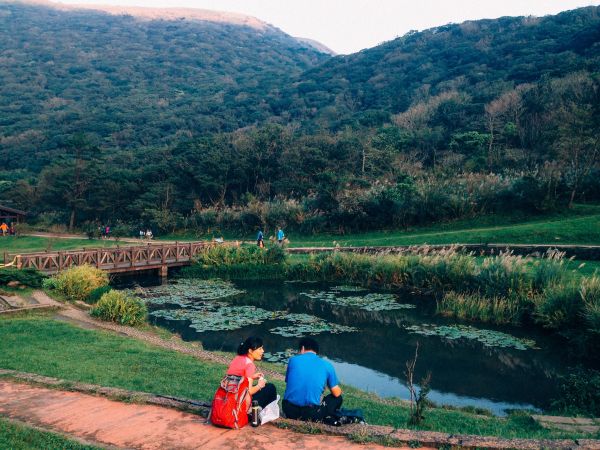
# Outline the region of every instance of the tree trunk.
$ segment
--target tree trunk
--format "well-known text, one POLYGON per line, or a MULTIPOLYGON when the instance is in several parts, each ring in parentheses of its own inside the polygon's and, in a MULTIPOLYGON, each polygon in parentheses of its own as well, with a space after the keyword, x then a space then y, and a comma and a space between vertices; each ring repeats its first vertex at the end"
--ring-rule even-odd
POLYGON ((75 217, 76 213, 75 207, 72 207, 71 210, 69 226, 69 231, 72 231, 74 226, 75 221, 75 217))

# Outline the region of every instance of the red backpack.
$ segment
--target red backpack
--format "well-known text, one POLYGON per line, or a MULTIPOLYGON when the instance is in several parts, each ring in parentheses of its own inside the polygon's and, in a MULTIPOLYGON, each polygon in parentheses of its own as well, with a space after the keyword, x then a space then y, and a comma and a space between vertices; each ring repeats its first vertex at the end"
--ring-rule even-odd
POLYGON ((248 424, 248 399, 250 399, 248 378, 244 376, 226 375, 221 382, 220 386, 217 390, 213 399, 209 419, 212 424, 222 427, 239 429, 248 424))

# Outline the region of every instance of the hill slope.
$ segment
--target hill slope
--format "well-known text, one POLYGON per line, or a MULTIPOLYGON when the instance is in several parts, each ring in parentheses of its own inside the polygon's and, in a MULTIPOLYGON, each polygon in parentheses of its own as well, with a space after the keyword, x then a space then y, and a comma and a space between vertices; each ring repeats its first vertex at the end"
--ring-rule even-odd
POLYGON ((544 76, 555 78, 575 71, 586 70, 592 72, 600 70, 600 7, 589 7, 540 18, 530 17, 505 17, 500 19, 471 21, 434 28, 421 32, 412 32, 402 37, 356 54, 335 57, 302 75, 297 88, 287 93, 297 100, 290 100, 290 107, 296 117, 308 117, 307 122, 313 121, 315 114, 328 126, 339 127, 361 121, 368 124, 373 121, 385 122, 389 116, 406 110, 416 102, 449 91, 459 91, 470 96, 463 113, 483 115, 483 104, 504 91, 519 84, 537 82, 544 76), (326 118, 334 107, 337 114, 332 118, 326 118))
POLYGON ((171 143, 183 137, 196 136, 205 132, 228 131, 269 118, 273 114, 270 105, 276 104, 281 86, 327 57, 271 26, 250 26, 207 20, 170 20, 139 18, 129 15, 114 15, 92 10, 60 10, 46 6, 1 2, 0 11, 0 166, 10 168, 25 167, 38 169, 50 160, 54 150, 62 148, 67 138, 77 132, 86 132, 95 138, 100 146, 130 148, 171 143), (11 158, 15 151, 21 154, 20 159, 11 158))

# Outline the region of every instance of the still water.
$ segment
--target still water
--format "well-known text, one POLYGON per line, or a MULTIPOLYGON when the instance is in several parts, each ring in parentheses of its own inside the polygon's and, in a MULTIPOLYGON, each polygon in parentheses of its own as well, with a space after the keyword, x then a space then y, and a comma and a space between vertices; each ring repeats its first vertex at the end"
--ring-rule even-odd
POLYGON ((515 328, 463 323, 435 315, 434 302, 430 299, 405 294, 401 295, 362 290, 353 291, 353 287, 305 283, 269 282, 217 282, 217 289, 190 289, 190 284, 207 282, 199 280, 187 280, 158 288, 147 288, 146 293, 152 321, 181 335, 184 340, 201 341, 206 350, 235 351, 239 342, 251 335, 262 336, 267 355, 282 362, 297 345, 299 335, 313 335, 320 343, 322 355, 332 362, 342 383, 386 397, 409 398, 404 375, 407 360, 413 358, 417 341, 419 348, 415 379, 420 380, 428 371, 432 373, 430 399, 438 404, 482 407, 502 415, 506 409, 523 408, 544 410, 556 392, 556 378, 567 366, 575 363, 563 342, 556 337, 515 328))

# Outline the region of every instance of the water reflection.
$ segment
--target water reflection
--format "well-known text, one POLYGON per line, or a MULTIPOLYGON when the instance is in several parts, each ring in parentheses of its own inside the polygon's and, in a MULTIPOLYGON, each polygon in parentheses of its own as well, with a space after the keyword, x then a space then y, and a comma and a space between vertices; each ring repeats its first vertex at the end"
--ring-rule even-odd
MULTIPOLYGON (((353 386, 361 386, 362 390, 372 393, 384 398, 396 398, 407 399, 410 395, 404 381, 369 368, 326 358, 334 365, 341 383, 353 386)), ((494 401, 484 398, 457 395, 432 389, 427 397, 438 405, 451 405, 460 407, 477 405, 478 407, 486 409, 497 415, 504 415, 508 409, 528 409, 540 411, 534 405, 523 403, 513 403, 494 401)))

